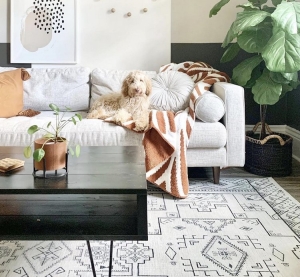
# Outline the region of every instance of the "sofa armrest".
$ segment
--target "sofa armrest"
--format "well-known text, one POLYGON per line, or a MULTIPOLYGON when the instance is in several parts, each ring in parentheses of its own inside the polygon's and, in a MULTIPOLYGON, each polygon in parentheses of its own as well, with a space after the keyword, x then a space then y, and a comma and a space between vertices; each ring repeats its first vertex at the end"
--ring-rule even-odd
POLYGON ((227 166, 244 166, 245 160, 245 112, 244 91, 243 87, 236 85, 228 83, 222 82, 216 82, 212 87, 212 91, 221 98, 222 98, 225 104, 225 114, 222 121, 226 128, 227 132, 227 142, 226 146, 227 154, 227 166))

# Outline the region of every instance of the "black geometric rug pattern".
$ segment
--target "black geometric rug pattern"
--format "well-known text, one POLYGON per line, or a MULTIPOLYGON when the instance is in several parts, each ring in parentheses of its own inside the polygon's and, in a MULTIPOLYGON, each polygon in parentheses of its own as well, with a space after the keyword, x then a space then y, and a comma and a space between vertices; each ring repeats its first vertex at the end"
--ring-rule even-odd
MULTIPOLYGON (((300 204, 285 191, 271 178, 260 178, 246 179, 228 178, 221 180, 220 184, 216 185, 209 181, 190 179, 190 189, 189 196, 185 199, 177 199, 151 185, 148 186, 148 229, 149 237, 148 241, 114 241, 113 246, 112 276, 173 277, 209 276, 213 277, 226 276, 261 277, 300 277, 300 204)), ((93 277, 88 249, 85 241, 0 241, 0 277, 93 277)), ((91 241, 91 246, 97 277, 107 277, 109 271, 110 241, 91 241)))

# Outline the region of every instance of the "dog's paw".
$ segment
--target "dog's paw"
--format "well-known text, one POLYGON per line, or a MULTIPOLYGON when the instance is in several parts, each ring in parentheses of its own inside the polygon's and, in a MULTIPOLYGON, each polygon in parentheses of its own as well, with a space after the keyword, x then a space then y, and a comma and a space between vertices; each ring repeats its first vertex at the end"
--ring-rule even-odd
POLYGON ((95 110, 93 110, 88 113, 86 118, 89 119, 97 119, 98 117, 98 112, 95 110))
POLYGON ((117 124, 121 125, 126 122, 130 120, 132 118, 131 114, 126 111, 127 110, 121 109, 115 114, 114 119, 117 124))
POLYGON ((136 121, 135 124, 135 128, 132 130, 139 132, 141 132, 147 130, 149 127, 148 122, 140 121, 136 121))

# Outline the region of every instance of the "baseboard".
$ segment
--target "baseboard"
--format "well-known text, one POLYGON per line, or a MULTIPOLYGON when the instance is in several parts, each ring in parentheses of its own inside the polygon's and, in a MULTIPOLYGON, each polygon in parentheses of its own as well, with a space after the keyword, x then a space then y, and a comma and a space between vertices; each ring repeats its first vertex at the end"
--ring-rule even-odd
MULTIPOLYGON (((300 131, 290 127, 286 125, 271 125, 270 127, 273 132, 277 132, 285 134, 291 136, 293 139, 293 158, 294 158, 300 162, 300 131)), ((253 125, 246 125, 246 131, 252 130, 253 129, 253 125)))

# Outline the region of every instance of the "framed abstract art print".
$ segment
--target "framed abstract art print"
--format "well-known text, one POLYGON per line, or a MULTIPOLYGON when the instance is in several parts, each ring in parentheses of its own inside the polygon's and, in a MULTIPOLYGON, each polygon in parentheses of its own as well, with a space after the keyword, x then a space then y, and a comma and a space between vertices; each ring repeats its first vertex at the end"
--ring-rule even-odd
POLYGON ((42 63, 46 64, 57 63, 76 63, 76 0, 11 0, 11 63, 42 63))

